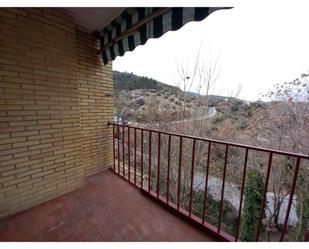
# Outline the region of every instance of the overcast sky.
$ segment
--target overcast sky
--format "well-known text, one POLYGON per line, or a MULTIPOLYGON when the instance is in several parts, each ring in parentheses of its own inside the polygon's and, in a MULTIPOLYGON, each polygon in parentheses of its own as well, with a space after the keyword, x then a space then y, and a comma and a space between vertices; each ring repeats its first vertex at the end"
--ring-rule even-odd
MULTIPOLYGON (((220 67, 220 76, 215 87, 212 91, 213 94, 228 96, 235 94, 239 85, 241 85, 241 93, 238 97, 249 100, 255 100, 259 97, 259 93, 266 92, 274 84, 294 79, 304 72, 309 72, 309 21, 308 6, 302 5, 293 5, 294 1, 286 1, 281 5, 276 4, 270 5, 271 0, 266 5, 258 3, 260 1, 251 1, 252 4, 240 3, 230 10, 218 10, 201 22, 190 22, 177 31, 167 33, 158 39, 151 39, 143 46, 138 46, 134 51, 125 53, 124 57, 117 57, 113 64, 113 70, 132 72, 138 75, 147 76, 171 85, 179 85, 180 78, 176 67, 192 68, 200 47, 200 61, 209 65, 209 60, 217 60, 220 67), (252 2, 257 2, 254 6, 252 2)), ((192 92, 197 88, 194 84, 192 92)))

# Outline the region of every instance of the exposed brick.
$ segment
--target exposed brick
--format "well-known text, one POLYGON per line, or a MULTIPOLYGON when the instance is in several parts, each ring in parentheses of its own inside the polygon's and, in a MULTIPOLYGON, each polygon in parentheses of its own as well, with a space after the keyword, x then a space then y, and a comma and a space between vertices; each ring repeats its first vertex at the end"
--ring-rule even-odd
POLYGON ((35 8, 1 8, 0 13, 0 28, 6 35, 0 37, 0 83, 0 199, 4 196, 7 201, 3 203, 5 212, 0 213, 0 217, 20 211, 76 189, 82 184, 85 176, 99 172, 102 168, 110 165, 112 161, 111 132, 107 125, 107 121, 112 121, 113 111, 111 62, 105 67, 100 57, 96 52, 99 48, 98 42, 90 32, 75 25, 72 15, 63 9, 35 8))
POLYGON ((15 185, 22 182, 26 182, 26 181, 31 179, 31 177, 29 176, 21 178, 16 178, 16 179, 4 182, 3 185, 4 187, 8 186, 15 185))
POLYGON ((33 160, 34 159, 47 158, 53 155, 53 152, 49 152, 47 153, 41 153, 30 156, 30 159, 33 160))
POLYGON ((12 181, 16 178, 12 175, 8 176, 2 176, 0 179, 0 183, 4 183, 7 182, 12 181))
POLYGON ((24 149, 23 151, 14 153, 14 158, 19 158, 29 156, 36 154, 40 152, 41 151, 37 150, 28 151, 29 150, 25 147, 21 148, 24 149), (24 151, 25 149, 26 151, 24 151))
POLYGON ((27 137, 39 134, 39 131, 28 131, 24 132, 16 132, 11 134, 13 138, 16 137, 27 137))
POLYGON ((0 144, 9 144, 17 142, 21 142, 26 141, 26 138, 24 137, 19 137, 17 138, 10 138, 2 139, 0 140, 0 144))
POLYGON ((21 168, 8 171, 2 173, 3 176, 15 175, 17 174, 18 176, 18 173, 28 171, 29 169, 29 167, 23 167, 25 168, 21 168))
POLYGON ((0 173, 3 172, 5 172, 13 169, 16 167, 14 165, 6 166, 1 165, 0 169, 0 173))
POLYGON ((32 175, 31 176, 42 171, 42 169, 40 168, 36 168, 38 169, 34 169, 30 170, 28 169, 22 173, 17 174, 17 176, 15 177, 20 178, 26 176, 32 175))
POLYGON ((35 145, 39 144, 39 141, 26 141, 28 142, 13 143, 13 148, 22 147, 26 146, 35 145))
POLYGON ((39 164, 41 161, 41 159, 37 159, 35 160, 29 160, 24 162, 18 163, 16 164, 16 168, 19 168, 28 166, 32 166, 36 164, 39 164))
POLYGON ((11 144, 2 144, 4 145, 0 145, 0 152, 2 150, 6 150, 11 148, 11 144))
MULTIPOLYGON (((19 158, 6 161, 2 161, 0 164, 1 166, 14 165, 18 163, 27 161, 29 160, 28 157, 21 157, 23 158, 19 158)), ((3 174, 4 176, 4 173, 3 174)))

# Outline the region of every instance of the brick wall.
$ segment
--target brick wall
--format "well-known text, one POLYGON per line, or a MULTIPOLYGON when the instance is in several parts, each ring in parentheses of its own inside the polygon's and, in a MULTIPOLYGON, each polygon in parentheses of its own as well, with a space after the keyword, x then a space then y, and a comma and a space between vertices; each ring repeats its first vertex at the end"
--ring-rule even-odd
POLYGON ((81 139, 83 163, 85 167, 85 174, 87 175, 95 173, 102 168, 103 164, 107 162, 111 162, 112 148, 111 129, 107 129, 106 124, 110 121, 113 114, 113 96, 112 75, 111 63, 106 67, 102 68, 102 60, 96 54, 99 46, 98 42, 83 29, 80 26, 77 30, 77 35, 79 38, 77 42, 78 67, 79 73, 80 121, 82 133, 81 134, 81 139))
POLYGON ((0 217, 6 216, 28 208, 75 189, 82 185, 85 176, 94 173, 111 164, 111 132, 106 123, 112 120, 113 107, 112 98, 112 80, 111 65, 104 66, 96 52, 98 48, 97 42, 88 31, 76 26, 70 14, 60 9, 0 9, 0 217))

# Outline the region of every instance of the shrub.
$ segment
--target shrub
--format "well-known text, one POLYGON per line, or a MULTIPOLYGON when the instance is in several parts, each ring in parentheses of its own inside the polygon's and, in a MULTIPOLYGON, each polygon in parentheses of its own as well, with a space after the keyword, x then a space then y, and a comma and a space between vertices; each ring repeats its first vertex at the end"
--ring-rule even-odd
POLYGON ((241 229, 240 238, 241 241, 254 241, 256 235, 259 219, 262 200, 263 190, 263 177, 257 170, 253 170, 248 173, 248 177, 245 189, 244 198, 244 210, 241 229))
POLYGON ((242 121, 239 126, 240 127, 238 128, 242 130, 247 128, 248 127, 248 123, 246 121, 242 121))
POLYGON ((231 109, 232 112, 235 112, 239 110, 238 105, 237 106, 236 104, 232 106, 231 109))
POLYGON ((299 196, 297 201, 297 212, 299 219, 297 226, 298 231, 296 240, 300 241, 304 241, 304 238, 309 231, 308 229, 309 225, 309 195, 307 190, 309 185, 307 176, 308 178, 308 171, 306 174, 306 172, 305 168, 301 168, 303 169, 300 169, 299 178, 297 183, 296 196, 299 196), (300 196, 303 198, 299 198, 300 196))
POLYGON ((223 121, 225 117, 223 116, 218 116, 220 117, 215 118, 213 122, 215 124, 221 123, 223 121))
MULTIPOLYGON (((237 219, 237 211, 228 201, 224 200, 223 205, 222 223, 221 223, 223 226, 225 231, 231 234, 235 233, 235 229, 237 227, 235 226, 237 219)), ((218 211, 220 207, 220 201, 216 201, 210 193, 208 193, 206 204, 207 211, 205 214, 205 221, 215 226, 218 224, 218 211)), ((197 216, 201 218, 203 217, 204 192, 200 191, 195 191, 193 196, 193 213, 197 216)))
POLYGON ((174 103, 179 106, 181 106, 181 102, 177 101, 174 103))

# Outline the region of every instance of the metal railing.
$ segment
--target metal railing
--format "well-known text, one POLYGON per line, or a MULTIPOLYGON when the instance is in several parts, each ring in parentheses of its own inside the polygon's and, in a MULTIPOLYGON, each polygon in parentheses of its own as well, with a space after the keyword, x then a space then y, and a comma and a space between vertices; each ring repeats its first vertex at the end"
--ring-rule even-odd
MULTIPOLYGON (((204 228, 213 235, 220 239, 227 241, 239 241, 243 210, 246 179, 249 169, 249 159, 253 162, 257 153, 263 153, 263 159, 268 158, 265 163, 262 200, 254 240, 259 241, 262 233, 265 229, 265 212, 268 189, 275 162, 281 156, 293 163, 289 177, 290 185, 286 187, 287 205, 285 209, 284 221, 280 228, 279 241, 284 240, 289 226, 288 222, 292 206, 294 202, 294 196, 300 169, 302 163, 309 163, 309 156, 300 154, 228 142, 149 129, 113 123, 109 123, 113 128, 113 171, 117 174, 156 199, 194 223, 204 228), (239 176, 238 186, 240 190, 238 207, 236 209, 235 222, 232 233, 221 226, 227 226, 222 221, 225 214, 225 195, 229 165, 228 157, 232 155, 234 149, 242 150, 237 159, 241 158, 241 171, 232 173, 239 176), (223 164, 219 167, 221 176, 221 189, 218 195, 216 204, 218 209, 216 220, 216 224, 208 220, 207 216, 210 194, 211 163, 216 163, 215 157, 223 164), (202 205, 198 213, 194 208, 196 202, 192 199, 198 194, 194 177, 197 177, 197 170, 203 170, 205 175, 203 196, 202 205), (201 144, 203 144, 204 153, 198 155, 197 150, 201 151, 201 144), (217 150, 216 146, 222 146, 222 154, 217 150), (181 191, 187 187, 187 196, 181 191), (182 174, 186 174, 187 181, 185 182, 182 174), (187 163, 189 156, 191 163, 187 163), (185 167, 184 159, 187 159, 185 167), (173 191, 171 185, 175 186, 173 191)), ((308 232, 304 236, 304 240, 308 240, 308 232)))

